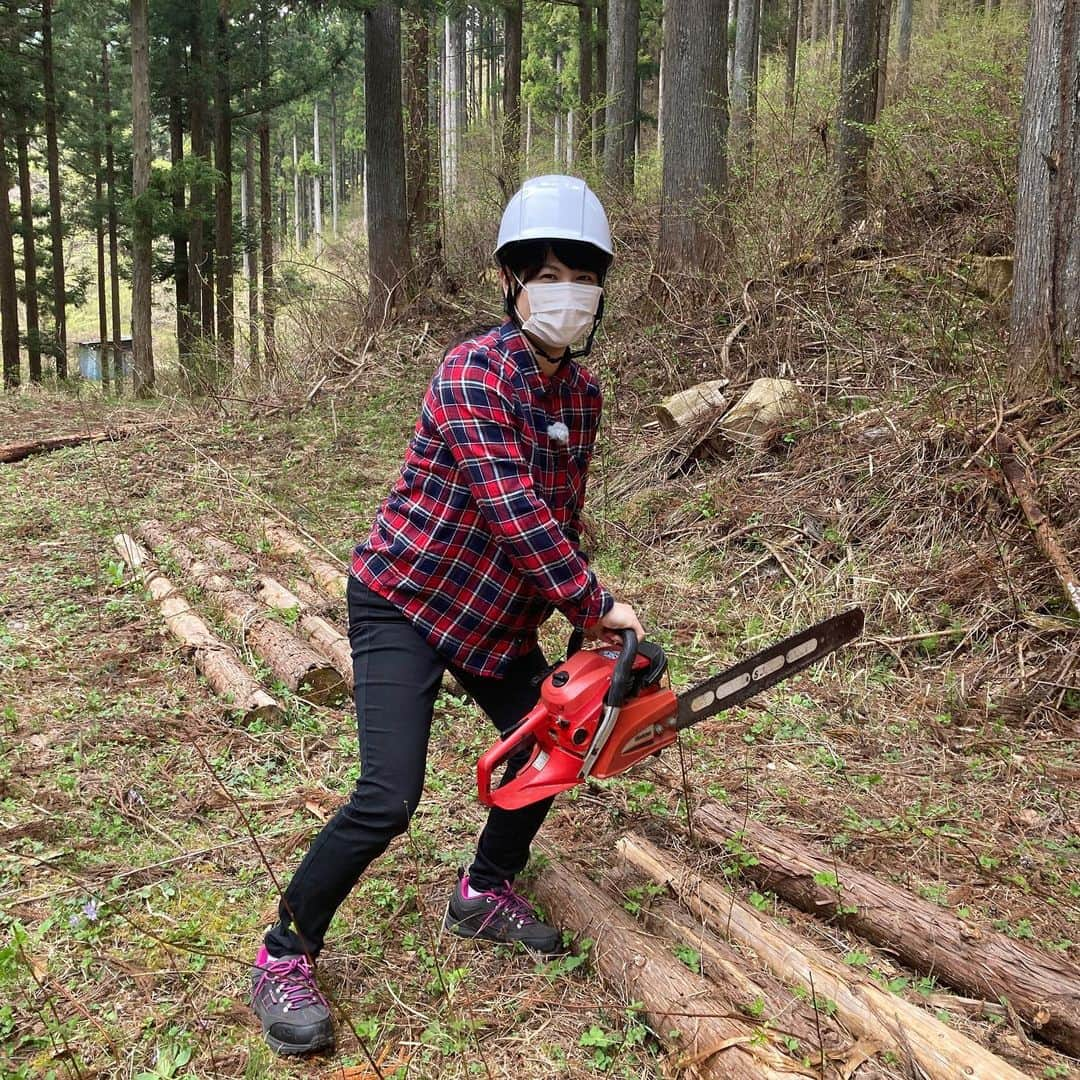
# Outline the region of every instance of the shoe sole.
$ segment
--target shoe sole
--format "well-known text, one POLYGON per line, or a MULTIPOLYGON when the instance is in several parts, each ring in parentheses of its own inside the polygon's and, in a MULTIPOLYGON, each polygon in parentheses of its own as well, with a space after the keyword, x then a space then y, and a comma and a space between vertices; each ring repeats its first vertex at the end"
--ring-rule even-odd
POLYGON ((263 1035, 268 1046, 279 1056, 299 1056, 322 1051, 332 1051, 336 1045, 333 1037, 319 1042, 308 1044, 293 1044, 278 1039, 264 1031, 263 1035))
POLYGON ((484 930, 473 930, 462 921, 454 920, 448 908, 443 921, 443 929, 457 936, 470 940, 481 940, 504 945, 520 945, 529 952, 547 958, 556 957, 564 953, 560 943, 550 950, 546 950, 528 943, 519 939, 511 940, 504 939, 489 933, 484 930))

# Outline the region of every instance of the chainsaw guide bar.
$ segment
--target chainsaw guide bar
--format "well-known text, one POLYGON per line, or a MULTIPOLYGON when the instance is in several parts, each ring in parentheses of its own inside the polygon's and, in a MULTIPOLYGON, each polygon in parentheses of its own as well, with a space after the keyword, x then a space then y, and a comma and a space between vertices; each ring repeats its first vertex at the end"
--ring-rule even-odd
POLYGON ((648 641, 638 643, 633 631, 622 631, 623 649, 598 648, 574 652, 543 680, 538 703, 519 724, 504 734, 477 762, 478 793, 483 804, 514 810, 568 790, 589 778, 604 779, 618 775, 676 742, 679 731, 743 702, 822 659, 862 633, 865 613, 856 607, 791 636, 676 696, 663 678, 668 664, 661 648, 648 641), (493 784, 494 771, 505 764, 506 770, 501 783, 493 784))

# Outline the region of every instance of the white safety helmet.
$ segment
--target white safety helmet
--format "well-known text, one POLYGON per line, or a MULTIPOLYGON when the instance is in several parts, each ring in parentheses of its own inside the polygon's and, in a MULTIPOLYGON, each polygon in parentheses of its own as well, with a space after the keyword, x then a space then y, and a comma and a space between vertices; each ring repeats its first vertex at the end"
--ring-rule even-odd
POLYGON ((509 202, 502 216, 495 253, 496 259, 508 245, 521 241, 546 240, 567 240, 591 244, 612 259, 613 253, 609 224, 600 201, 582 179, 564 175, 546 175, 527 180, 509 202))

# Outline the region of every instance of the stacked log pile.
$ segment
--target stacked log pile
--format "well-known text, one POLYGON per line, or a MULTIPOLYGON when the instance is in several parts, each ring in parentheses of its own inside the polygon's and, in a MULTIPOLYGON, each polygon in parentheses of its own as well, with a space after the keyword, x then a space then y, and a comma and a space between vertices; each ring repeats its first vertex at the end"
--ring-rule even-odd
MULTIPOLYGON (((140 523, 137 533, 159 558, 169 557, 241 637, 242 651, 261 659, 276 679, 298 696, 314 704, 335 704, 344 700, 352 686, 352 668, 348 642, 342 631, 315 609, 328 607, 329 601, 308 583, 295 582, 295 592, 262 571, 251 556, 206 528, 189 527, 182 535, 154 519, 140 523)), ((235 650, 214 633, 195 611, 192 595, 186 597, 159 571, 146 551, 130 536, 119 534, 113 545, 160 608, 168 629, 193 655, 198 669, 228 709, 250 719, 256 715, 281 717, 281 707, 262 687, 235 650)), ((294 556, 304 545, 292 536, 294 556)), ((330 583, 331 591, 337 593, 337 583, 330 583)))
MULTIPOLYGON (((534 883, 537 896, 556 922, 593 941, 591 957, 599 974, 627 1000, 641 1002, 653 1030, 671 1046, 675 1070, 704 1077, 789 1074, 842 1077, 883 1075, 878 1056, 906 1075, 942 1080, 1018 1080, 1026 1074, 929 1010, 893 992, 864 968, 854 967, 778 919, 738 899, 729 886, 695 871, 642 837, 627 834, 616 845, 623 862, 599 885, 566 865, 549 864, 534 883), (626 894, 631 879, 651 885, 626 894)), ((816 854, 791 837, 739 820, 720 804, 706 803, 693 814, 696 839, 720 855, 733 838, 738 842, 740 872, 796 906, 859 934, 913 968, 961 991, 987 1000, 989 1012, 1008 1017, 1018 1031, 1021 1024, 1066 1053, 1074 1053, 1080 971, 1063 959, 967 923, 897 887, 816 854)), ((964 1014, 971 999, 935 993, 933 1009, 964 1014)), ((1033 1063, 1052 1060, 1050 1052, 1027 1042, 1033 1063)))

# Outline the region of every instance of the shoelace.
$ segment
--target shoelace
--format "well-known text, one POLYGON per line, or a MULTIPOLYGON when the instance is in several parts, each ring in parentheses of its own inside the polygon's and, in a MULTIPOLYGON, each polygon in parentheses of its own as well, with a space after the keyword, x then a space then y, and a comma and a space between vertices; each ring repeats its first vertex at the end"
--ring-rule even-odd
POLYGON ((482 924, 482 928, 486 928, 499 914, 504 914, 518 923, 519 927, 528 922, 536 922, 536 916, 531 906, 526 899, 516 892, 510 882, 504 882, 502 886, 487 891, 486 895, 494 899, 494 905, 482 924))
POLYGON ((266 981, 270 980, 272 987, 279 992, 284 999, 287 1010, 300 1009, 310 1005, 327 1005, 326 999, 317 988, 311 969, 306 957, 298 956, 269 962, 265 967, 256 989, 256 994, 260 991, 266 981))

